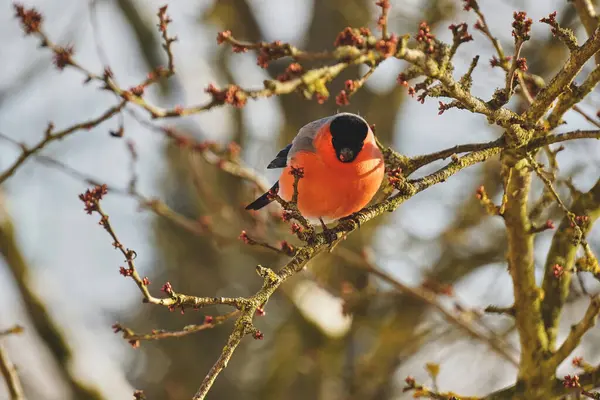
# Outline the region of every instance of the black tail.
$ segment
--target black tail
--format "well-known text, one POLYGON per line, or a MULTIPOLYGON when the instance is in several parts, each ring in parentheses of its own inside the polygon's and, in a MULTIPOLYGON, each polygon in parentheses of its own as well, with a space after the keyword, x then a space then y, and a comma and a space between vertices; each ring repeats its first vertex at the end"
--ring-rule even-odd
POLYGON ((264 207, 273 201, 274 200, 269 198, 269 192, 273 192, 277 193, 277 192, 279 188, 279 182, 276 182, 269 191, 265 193, 259 197, 245 208, 247 210, 258 210, 264 207))

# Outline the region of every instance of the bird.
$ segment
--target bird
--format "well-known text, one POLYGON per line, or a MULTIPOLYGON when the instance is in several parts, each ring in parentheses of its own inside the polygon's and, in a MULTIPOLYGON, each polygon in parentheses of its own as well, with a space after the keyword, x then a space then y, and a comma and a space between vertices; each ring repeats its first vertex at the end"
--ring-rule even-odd
POLYGON ((380 187, 384 177, 385 169, 384 158, 377 144, 373 131, 365 119, 358 115, 345 112, 315 120, 303 126, 291 143, 277 153, 276 157, 268 164, 267 169, 283 169, 278 181, 269 190, 247 206, 245 210, 259 210, 275 200, 272 193, 277 193, 284 201, 291 201, 294 192, 295 170, 302 169, 302 176, 298 182, 297 209, 312 224, 323 224, 351 216, 365 207, 372 199, 380 187))

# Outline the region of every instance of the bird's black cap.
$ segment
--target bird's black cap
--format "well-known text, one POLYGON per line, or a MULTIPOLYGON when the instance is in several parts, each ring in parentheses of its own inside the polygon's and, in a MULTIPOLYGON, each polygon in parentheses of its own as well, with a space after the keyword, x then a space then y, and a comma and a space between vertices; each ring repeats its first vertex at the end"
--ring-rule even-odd
POLYGON ((363 119, 355 115, 349 114, 344 114, 334 118, 330 125, 330 131, 333 137, 341 139, 343 137, 356 142, 363 142, 367 135, 369 127, 363 119))
POLYGON ((349 162, 353 161, 361 150, 368 133, 369 127, 363 119, 353 114, 343 114, 334 118, 330 125, 329 129, 332 136, 332 143, 338 158, 341 162, 349 162))

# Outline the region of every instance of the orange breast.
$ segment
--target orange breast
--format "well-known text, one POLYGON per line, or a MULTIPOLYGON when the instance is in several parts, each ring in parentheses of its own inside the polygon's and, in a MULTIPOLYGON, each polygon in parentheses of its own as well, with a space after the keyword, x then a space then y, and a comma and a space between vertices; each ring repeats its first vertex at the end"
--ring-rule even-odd
POLYGON ((366 143, 355 160, 350 163, 334 162, 336 163, 326 162, 317 153, 301 152, 295 155, 291 161, 289 166, 284 169, 279 180, 280 185, 279 194, 284 200, 288 201, 292 198, 294 177, 290 174, 291 166, 304 168, 304 177, 300 179, 298 187, 298 206, 300 211, 306 218, 315 219, 320 217, 326 220, 334 220, 350 215, 366 206, 380 187, 384 174, 384 163, 382 155, 377 146, 371 143, 366 143))

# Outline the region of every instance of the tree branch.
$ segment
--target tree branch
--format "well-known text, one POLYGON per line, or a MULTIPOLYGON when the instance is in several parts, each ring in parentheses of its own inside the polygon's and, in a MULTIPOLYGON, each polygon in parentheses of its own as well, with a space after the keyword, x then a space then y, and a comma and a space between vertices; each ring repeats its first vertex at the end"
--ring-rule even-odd
POLYGON ((397 290, 429 305, 442 315, 446 320, 465 332, 469 336, 474 339, 485 343, 504 359, 513 365, 518 366, 518 361, 506 348, 500 340, 496 337, 484 335, 468 322, 449 311, 438 300, 435 293, 425 288, 414 288, 404 284, 394 278, 378 267, 349 251, 345 251, 339 250, 336 254, 353 265, 366 270, 370 273, 391 285, 397 290))
MULTIPOLYGON (((554 350, 562 310, 568 295, 573 272, 576 252, 582 238, 577 238, 576 231, 572 225, 572 219, 566 214, 553 237, 546 261, 542 288, 545 295, 542 305, 542 315, 549 342, 549 349, 554 350), (567 271, 558 278, 555 274, 554 269, 556 265, 567 271)), ((587 193, 581 195, 572 205, 571 210, 575 215, 581 216, 585 215, 589 218, 589 222, 580 227, 583 235, 587 234, 593 225, 594 220, 600 217, 600 179, 587 193)))
POLYGON ((67 384, 74 398, 80 400, 102 400, 103 396, 94 388, 89 386, 74 375, 71 369, 73 364, 73 354, 68 342, 60 328, 52 318, 46 306, 30 285, 30 269, 15 237, 15 230, 12 220, 3 203, 2 197, 0 197, 0 254, 5 261, 5 264, 13 277, 26 310, 35 330, 50 352, 61 376, 67 384))
POLYGON ((584 64, 596 53, 600 50, 600 31, 596 30, 593 34, 582 46, 571 52, 568 58, 559 72, 553 78, 550 83, 537 94, 532 105, 529 107, 524 116, 526 120, 534 123, 544 116, 552 104, 555 99, 569 87, 575 77, 581 70, 584 64))
POLYGON ((568 336, 560 347, 555 353, 552 358, 553 363, 557 366, 565 359, 576 349, 585 333, 586 333, 595 325, 598 315, 600 312, 600 296, 597 295, 592 298, 584 316, 580 322, 572 326, 568 336))
POLYGON ((540 362, 547 348, 547 336, 543 328, 541 313, 541 302, 542 294, 535 281, 533 247, 533 235, 530 234, 531 226, 528 216, 527 203, 531 179, 531 173, 525 160, 518 161, 513 167, 508 166, 505 159, 503 174, 505 180, 506 194, 507 198, 505 211, 503 215, 505 221, 508 241, 508 267, 513 283, 515 318, 521 345, 521 355, 519 371, 519 377, 522 378, 540 369, 540 362))
MULTIPOLYGON (((573 0, 572 2, 574 6, 589 37, 593 35, 598 25, 598 16, 595 10, 594 5, 591 0, 573 0)), ((600 65, 600 52, 596 56, 596 64, 600 65)))
POLYGON ((126 104, 126 101, 121 101, 118 105, 111 108, 98 117, 84 122, 75 124, 58 132, 53 132, 53 125, 49 123, 44 139, 41 140, 31 148, 21 143, 22 152, 20 156, 15 160, 11 166, 7 168, 4 172, 0 174, 0 183, 6 181, 27 159, 36 154, 50 143, 64 138, 78 131, 91 129, 92 128, 111 118, 122 110, 126 104))
POLYGON ((0 372, 4 378, 6 383, 11 400, 25 400, 25 399, 21 383, 16 370, 14 366, 10 361, 7 354, 5 349, 0 342, 0 372))
POLYGON ((549 125, 553 128, 559 125, 564 114, 588 95, 597 85, 600 80, 600 65, 598 65, 589 75, 582 84, 583 85, 577 87, 573 85, 567 90, 566 90, 559 96, 557 105, 554 108, 548 118, 549 125))

